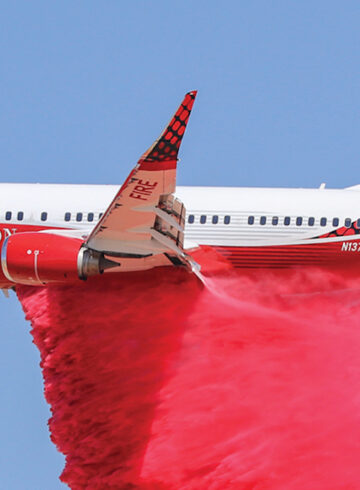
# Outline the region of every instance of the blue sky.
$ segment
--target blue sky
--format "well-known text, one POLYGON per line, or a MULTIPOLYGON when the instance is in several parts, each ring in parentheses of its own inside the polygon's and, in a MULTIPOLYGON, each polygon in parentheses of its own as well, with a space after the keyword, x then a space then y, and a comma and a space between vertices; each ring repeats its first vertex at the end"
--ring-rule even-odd
MULTIPOLYGON (((326 182, 329 187, 341 187, 359 183, 360 123, 360 4, 356 1, 255 1, 251 2, 203 0, 172 3, 163 1, 66 1, 59 2, 14 0, 2 3, 2 26, 0 30, 0 136, 1 180, 6 182, 121 183, 140 155, 158 135, 187 90, 197 89, 199 93, 182 147, 178 181, 182 185, 213 185, 311 187, 326 182)), ((14 296, 9 301, 1 297, 0 362, 1 403, 0 432, 0 487, 8 489, 44 490, 66 488, 57 479, 64 461, 50 442, 46 425, 48 410, 43 398, 39 359, 20 308, 14 296)))

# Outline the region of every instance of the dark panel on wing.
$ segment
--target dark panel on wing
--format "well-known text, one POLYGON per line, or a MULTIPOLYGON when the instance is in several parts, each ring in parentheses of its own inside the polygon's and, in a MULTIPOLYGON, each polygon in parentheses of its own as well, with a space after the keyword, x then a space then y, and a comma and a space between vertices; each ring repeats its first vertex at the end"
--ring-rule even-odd
POLYGON ((192 91, 186 94, 183 101, 174 115, 169 124, 160 136, 154 143, 142 156, 138 162, 148 162, 172 160, 177 160, 179 148, 189 119, 196 95, 198 91, 192 91))

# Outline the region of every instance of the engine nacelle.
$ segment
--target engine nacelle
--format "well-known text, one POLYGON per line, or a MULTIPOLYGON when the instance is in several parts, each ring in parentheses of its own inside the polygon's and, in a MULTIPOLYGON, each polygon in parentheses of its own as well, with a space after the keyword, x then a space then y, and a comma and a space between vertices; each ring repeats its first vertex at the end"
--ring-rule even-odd
POLYGON ((1 252, 1 264, 3 272, 7 279, 17 284, 40 285, 51 283, 62 283, 73 282, 79 279, 85 279, 89 276, 100 274, 106 269, 120 265, 107 259, 99 252, 88 249, 84 246, 83 240, 49 233, 25 232, 11 235, 5 239, 1 252))

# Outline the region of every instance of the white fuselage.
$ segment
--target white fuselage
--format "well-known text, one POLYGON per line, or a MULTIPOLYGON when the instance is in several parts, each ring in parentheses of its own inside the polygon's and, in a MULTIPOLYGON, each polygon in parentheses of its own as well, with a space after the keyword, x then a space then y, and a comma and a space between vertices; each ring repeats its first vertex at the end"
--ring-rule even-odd
MULTIPOLYGON (((177 187, 176 196, 184 203, 187 210, 185 233, 186 240, 189 245, 242 246, 258 246, 295 244, 307 239, 307 243, 315 237, 329 232, 344 225, 345 220, 356 221, 360 216, 360 193, 357 186, 353 188, 337 190, 331 189, 242 188, 238 187, 177 187), (309 218, 313 218, 313 225, 309 227, 309 218), (333 224, 334 218, 338 219, 339 225, 333 224), (189 216, 193 216, 193 223, 189 223, 189 216), (301 225, 298 218, 302 218, 301 225)), ((2 234, 15 232, 24 225, 35 225, 50 228, 72 229, 85 236, 94 226, 118 190, 118 185, 71 185, 49 184, 0 184, 0 230, 2 234), (89 213, 93 213, 93 221, 88 221, 89 213)))

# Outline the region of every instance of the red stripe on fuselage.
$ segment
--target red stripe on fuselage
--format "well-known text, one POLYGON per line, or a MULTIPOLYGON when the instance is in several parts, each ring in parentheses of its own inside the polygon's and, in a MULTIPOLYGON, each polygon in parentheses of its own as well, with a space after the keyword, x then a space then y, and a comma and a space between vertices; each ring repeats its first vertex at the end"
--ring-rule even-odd
MULTIPOLYGON (((227 260, 234 268, 285 268, 297 266, 341 266, 345 265, 354 266, 360 263, 360 235, 355 235, 353 240, 347 240, 323 243, 270 246, 261 246, 243 247, 213 246, 210 247, 227 260)), ((56 230, 65 229, 35 225, 17 224, 0 223, 0 247, 2 247, 5 238, 10 235, 16 233, 34 231, 56 230)), ((9 282, 0 268, 0 288, 7 288, 15 285, 9 282)))
POLYGON ((236 268, 259 268, 263 267, 280 268, 309 265, 314 266, 328 265, 332 266, 341 265, 351 265, 360 264, 360 238, 350 240, 315 244, 287 245, 271 246, 249 247, 225 247, 213 246, 214 250, 229 261, 236 268))

